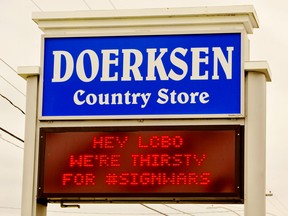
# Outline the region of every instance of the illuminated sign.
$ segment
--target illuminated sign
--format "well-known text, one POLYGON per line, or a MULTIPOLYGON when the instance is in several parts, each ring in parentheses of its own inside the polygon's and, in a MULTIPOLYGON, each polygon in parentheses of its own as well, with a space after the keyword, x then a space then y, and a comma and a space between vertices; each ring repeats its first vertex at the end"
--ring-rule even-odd
POLYGON ((104 118, 110 117, 117 118, 123 118, 139 116, 161 117, 165 116, 188 117, 243 116, 243 79, 241 49, 241 33, 216 33, 212 34, 167 35, 84 37, 47 37, 43 39, 44 48, 43 61, 43 71, 41 75, 42 101, 41 116, 48 118, 60 117, 79 118, 87 117, 104 118))
POLYGON ((156 126, 152 127, 73 128, 42 128, 40 135, 40 169, 38 198, 42 198, 50 200, 56 199, 82 200, 89 199, 113 201, 125 200, 135 201, 139 200, 170 201, 187 201, 204 200, 216 202, 225 200, 236 202, 241 202, 243 194, 243 176, 242 171, 243 167, 242 144, 242 127, 238 126, 173 126, 156 126))

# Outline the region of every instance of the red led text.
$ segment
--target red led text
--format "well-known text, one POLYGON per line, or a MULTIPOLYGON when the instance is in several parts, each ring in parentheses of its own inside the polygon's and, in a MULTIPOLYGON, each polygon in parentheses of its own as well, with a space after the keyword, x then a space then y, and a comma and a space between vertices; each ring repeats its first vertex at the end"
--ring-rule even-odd
MULTIPOLYGON (((166 188, 170 188, 174 191, 180 190, 185 191, 190 189, 185 187, 191 187, 202 190, 213 183, 215 177, 213 172, 209 169, 210 159, 205 150, 201 148, 193 148, 194 142, 189 141, 189 136, 175 133, 171 134, 168 132, 159 134, 152 132, 147 135, 136 132, 131 135, 123 132, 115 135, 106 135, 103 133, 91 136, 91 141, 86 143, 82 148, 79 142, 79 151, 73 150, 67 157, 66 170, 61 173, 61 180, 58 178, 61 182, 61 186, 67 190, 77 185, 78 190, 90 190, 101 191, 105 188, 112 191, 116 190, 129 190, 129 186, 135 190, 140 190, 146 186, 161 186, 166 188)), ((74 149, 78 148, 75 143, 74 149)))
POLYGON ((171 148, 169 147, 180 148, 183 144, 183 138, 180 136, 173 136, 175 137, 168 136, 164 135, 166 136, 153 136, 144 142, 142 136, 139 136, 138 141, 138 147, 141 148, 171 148))
POLYGON ((134 186, 143 185, 141 186, 162 185, 207 185, 211 182, 209 178, 211 174, 208 172, 201 173, 199 174, 194 172, 184 173, 164 173, 166 172, 154 173, 147 172, 141 173, 131 173, 127 172, 119 174, 113 173, 108 173, 106 177, 106 183, 109 185, 120 185, 125 186, 129 185, 134 186))
POLYGON ((72 173, 64 173, 62 176, 62 185, 65 186, 69 185, 82 186, 86 186, 90 185, 94 186, 95 185, 95 181, 96 177, 95 175, 91 173, 87 173, 83 174, 79 173, 74 174, 72 173))
POLYGON ((100 137, 94 136, 93 139, 93 148, 99 148, 112 149, 117 147, 124 148, 124 147, 128 140, 128 138, 127 136, 123 137, 113 136, 98 136, 100 137))
POLYGON ((96 167, 94 166, 103 167, 103 166, 106 167, 112 166, 110 167, 116 167, 120 166, 120 156, 119 154, 115 155, 108 155, 104 154, 98 155, 90 155, 91 154, 83 155, 74 156, 76 155, 70 155, 69 166, 72 167, 96 167))
POLYGON ((138 166, 143 167, 141 166, 152 167, 163 167, 165 166, 170 167, 189 166, 193 165, 200 166, 202 163, 206 158, 206 154, 202 154, 200 157, 195 154, 175 154, 171 155, 167 154, 133 154, 131 156, 133 160, 133 166, 138 166))

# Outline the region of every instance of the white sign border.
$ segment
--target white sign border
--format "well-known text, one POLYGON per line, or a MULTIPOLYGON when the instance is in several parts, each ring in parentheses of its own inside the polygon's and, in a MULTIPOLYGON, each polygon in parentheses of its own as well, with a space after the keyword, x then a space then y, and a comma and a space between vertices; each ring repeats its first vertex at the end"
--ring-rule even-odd
POLYGON ((120 119, 118 120, 125 119, 201 119, 205 118, 210 119, 217 118, 227 118, 231 119, 236 118, 244 118, 245 116, 244 110, 245 108, 244 100, 245 102, 244 81, 245 77, 244 64, 245 60, 244 55, 244 45, 245 41, 244 38, 245 34, 244 30, 239 30, 219 31, 212 31, 182 32, 157 32, 134 32, 123 34, 97 34, 87 34, 51 35, 47 35, 43 34, 41 38, 41 59, 40 76, 39 81, 40 81, 38 94, 38 119, 41 120, 89 120, 120 119), (240 92, 241 96, 240 103, 240 113, 232 114, 168 114, 146 115, 103 115, 63 116, 42 116, 43 106, 43 97, 44 75, 44 62, 45 38, 62 38, 85 37, 90 37, 129 36, 145 36, 168 35, 179 35, 212 34, 226 34, 233 33, 239 33, 241 36, 241 69, 240 67, 241 75, 241 79, 240 92))

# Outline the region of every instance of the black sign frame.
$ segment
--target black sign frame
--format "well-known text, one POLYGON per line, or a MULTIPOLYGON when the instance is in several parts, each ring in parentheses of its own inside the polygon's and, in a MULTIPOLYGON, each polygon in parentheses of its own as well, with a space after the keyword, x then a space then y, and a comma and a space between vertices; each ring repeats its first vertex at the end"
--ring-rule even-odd
POLYGON ((37 199, 39 203, 56 202, 85 202, 89 203, 91 202, 95 203, 99 202, 116 203, 118 202, 131 203, 180 203, 244 203, 244 126, 238 125, 205 125, 201 126, 137 126, 133 127, 129 126, 103 127, 46 127, 40 128, 40 134, 39 163, 37 199), (182 193, 184 192, 176 193, 160 193, 156 192, 152 193, 111 193, 107 191, 107 193, 46 193, 45 190, 44 178, 45 160, 46 134, 49 133, 78 132, 124 132, 147 131, 185 131, 196 131, 194 130, 207 131, 233 130, 235 133, 235 187, 233 193, 182 193))

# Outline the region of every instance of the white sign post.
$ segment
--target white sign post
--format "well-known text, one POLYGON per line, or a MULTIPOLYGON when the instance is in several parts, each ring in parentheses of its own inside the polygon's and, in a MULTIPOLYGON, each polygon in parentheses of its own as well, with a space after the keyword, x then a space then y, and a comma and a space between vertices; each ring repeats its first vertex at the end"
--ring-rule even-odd
POLYGON ((267 62, 247 62, 245 66, 245 70, 247 74, 246 83, 247 97, 246 101, 247 105, 247 116, 245 120, 245 169, 245 198, 244 202, 245 206, 245 216, 262 215, 266 215, 266 163, 266 81, 271 81, 269 67, 267 62))

